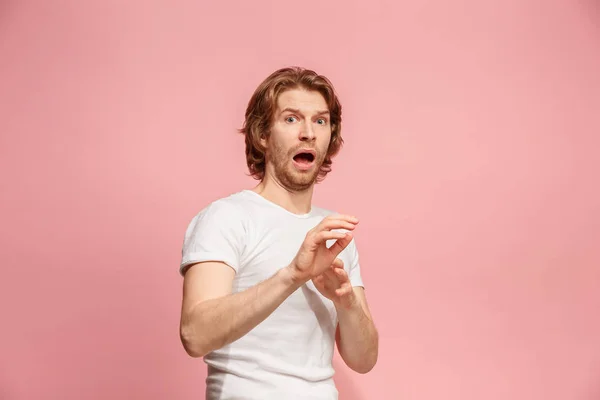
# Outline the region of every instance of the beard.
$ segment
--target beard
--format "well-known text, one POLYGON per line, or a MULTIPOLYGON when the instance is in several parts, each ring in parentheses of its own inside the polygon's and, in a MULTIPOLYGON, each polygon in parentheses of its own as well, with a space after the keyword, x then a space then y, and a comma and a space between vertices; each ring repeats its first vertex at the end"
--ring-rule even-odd
POLYGON ((269 161, 272 165, 273 170, 272 172, 276 180, 284 187, 291 191, 304 191, 310 188, 316 181, 321 167, 325 158, 325 154, 314 148, 316 154, 313 167, 307 171, 300 171, 295 168, 292 161, 294 154, 301 148, 307 146, 299 146, 288 151, 274 143, 267 151, 267 156, 269 161))

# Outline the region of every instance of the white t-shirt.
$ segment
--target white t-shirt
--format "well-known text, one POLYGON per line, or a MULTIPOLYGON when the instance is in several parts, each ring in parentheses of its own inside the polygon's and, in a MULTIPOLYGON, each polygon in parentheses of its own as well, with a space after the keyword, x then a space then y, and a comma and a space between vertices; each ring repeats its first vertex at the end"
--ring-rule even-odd
MULTIPOLYGON (((205 356, 208 367, 206 400, 294 399, 335 400, 339 396, 333 380, 332 356, 334 352, 337 315, 333 303, 318 292, 310 280, 285 300, 272 314, 248 333, 236 341, 205 356)), ((243 190, 211 203, 193 218, 185 233, 180 271, 189 264, 201 261, 222 261, 235 270, 233 293, 240 292, 269 278, 292 261, 305 238, 306 233, 332 212, 321 208, 313 207, 309 213, 301 215, 294 214, 271 202, 251 190, 243 190)), ((339 254, 353 286, 363 286, 357 249, 354 240, 339 254)))

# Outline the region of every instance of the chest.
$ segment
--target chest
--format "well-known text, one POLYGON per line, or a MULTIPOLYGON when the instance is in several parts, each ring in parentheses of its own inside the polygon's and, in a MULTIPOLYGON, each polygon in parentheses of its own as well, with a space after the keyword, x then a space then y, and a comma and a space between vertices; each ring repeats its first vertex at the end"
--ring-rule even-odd
MULTIPOLYGON (((234 280, 234 292, 243 291, 271 277, 281 269, 289 265, 295 257, 309 230, 313 228, 320 222, 321 218, 290 222, 284 219, 279 221, 267 220, 257 222, 248 227, 240 268, 234 280)), ((335 323, 336 315, 335 308, 330 300, 321 295, 310 280, 287 299, 278 309, 275 313, 285 320, 296 318, 316 318, 321 320, 320 325, 327 321, 329 325, 335 323)), ((345 267, 350 265, 350 261, 343 251, 339 256, 344 262, 345 267)))
MULTIPOLYGON (((260 282, 272 276, 280 269, 290 265, 305 239, 308 232, 321 222, 322 218, 318 217, 299 220, 272 217, 254 221, 248 226, 241 256, 240 268, 236 277, 241 287, 247 287, 260 282)), ((348 267, 352 263, 346 250, 341 252, 338 256, 344 263, 344 267, 348 273, 348 267)), ((327 246, 334 244, 330 241, 327 246)))

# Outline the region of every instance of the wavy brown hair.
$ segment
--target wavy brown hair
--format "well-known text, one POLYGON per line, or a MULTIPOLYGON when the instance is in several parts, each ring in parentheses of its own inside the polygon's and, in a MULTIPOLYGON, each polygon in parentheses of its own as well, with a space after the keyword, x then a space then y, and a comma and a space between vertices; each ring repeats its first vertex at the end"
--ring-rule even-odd
POLYGON ((331 82, 325 77, 311 70, 299 67, 287 67, 275 71, 258 86, 250 100, 247 107, 243 127, 238 131, 245 135, 245 151, 247 165, 251 176, 258 180, 262 180, 265 174, 266 160, 265 156, 266 150, 259 140, 269 135, 277 105, 278 96, 284 91, 299 88, 317 91, 322 94, 327 104, 330 113, 331 133, 331 138, 326 156, 318 174, 317 181, 322 181, 331 170, 332 159, 339 151, 343 143, 341 132, 341 118, 342 108, 331 82))

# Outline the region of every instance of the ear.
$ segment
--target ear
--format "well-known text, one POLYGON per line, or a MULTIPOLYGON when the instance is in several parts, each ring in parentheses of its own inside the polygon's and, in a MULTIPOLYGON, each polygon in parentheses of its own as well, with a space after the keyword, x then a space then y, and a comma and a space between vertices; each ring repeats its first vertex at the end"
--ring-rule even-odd
POLYGON ((265 148, 267 147, 268 141, 268 135, 265 133, 261 133, 260 140, 260 144, 265 148))

